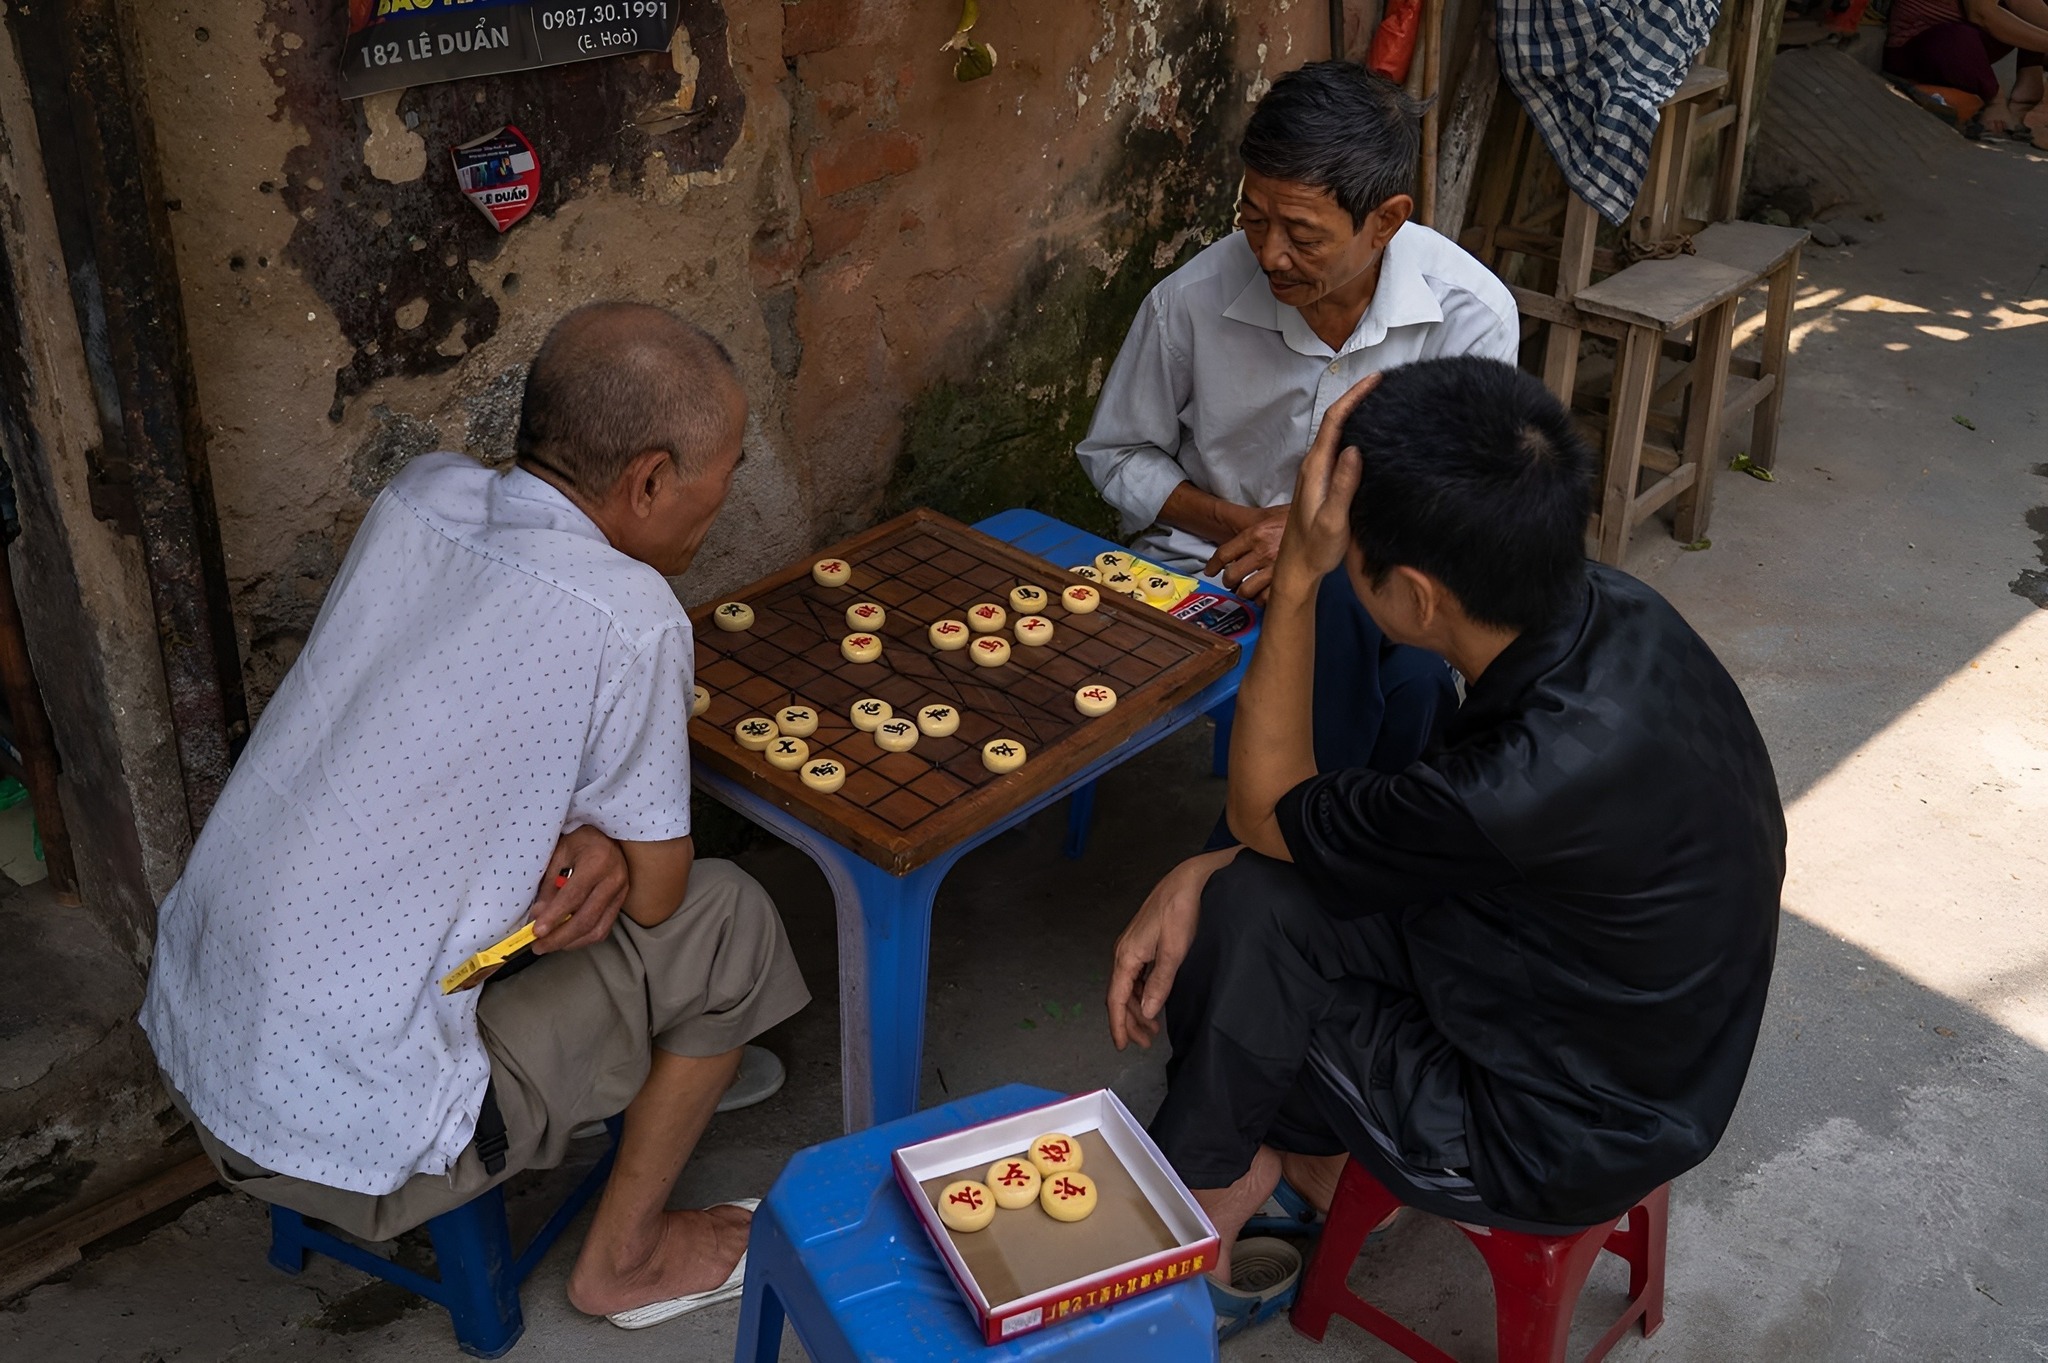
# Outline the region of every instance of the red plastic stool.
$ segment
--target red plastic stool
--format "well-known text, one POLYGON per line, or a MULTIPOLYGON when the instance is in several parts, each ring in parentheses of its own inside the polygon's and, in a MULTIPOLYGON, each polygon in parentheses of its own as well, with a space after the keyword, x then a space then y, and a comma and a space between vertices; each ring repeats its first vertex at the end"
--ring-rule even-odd
MULTIPOLYGON (((1573 1310, 1592 1268, 1603 1248, 1622 1257, 1630 1266, 1628 1307, 1586 1356, 1586 1363, 1597 1363, 1638 1319, 1647 1338, 1662 1324, 1669 1189, 1667 1183, 1648 1195, 1624 1216, 1576 1233, 1550 1236, 1456 1223, 1482 1254, 1494 1281, 1499 1363, 1564 1363, 1573 1310)), ((1458 1363, 1453 1357, 1349 1291, 1347 1279, 1369 1233, 1402 1203, 1354 1160, 1342 1175, 1324 1232, 1290 1315, 1296 1330, 1320 1342, 1334 1313, 1353 1322, 1419 1363, 1458 1363)))

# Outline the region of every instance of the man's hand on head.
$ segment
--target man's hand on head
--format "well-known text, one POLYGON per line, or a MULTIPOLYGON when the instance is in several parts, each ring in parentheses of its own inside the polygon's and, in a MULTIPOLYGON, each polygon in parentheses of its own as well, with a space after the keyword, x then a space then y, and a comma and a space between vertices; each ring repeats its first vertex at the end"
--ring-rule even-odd
POLYGON ((1266 508, 1244 508, 1244 528, 1219 546, 1203 569, 1205 574, 1214 577, 1230 590, 1255 603, 1262 599, 1271 581, 1271 570, 1276 559, 1289 515, 1289 506, 1283 505, 1266 508))
POLYGON ((629 883, 627 861, 618 843, 587 825, 567 833, 558 841, 532 910, 536 939, 533 949, 536 955, 586 947, 608 936, 626 900, 629 883))
POLYGON ((1131 1040, 1148 1049, 1160 1029, 1160 1015, 1179 967, 1193 943, 1198 924, 1202 896, 1210 876, 1234 859, 1240 849, 1233 847, 1216 852, 1200 854, 1177 865, 1155 887, 1116 943, 1107 1001, 1113 1043, 1121 1051, 1131 1040))

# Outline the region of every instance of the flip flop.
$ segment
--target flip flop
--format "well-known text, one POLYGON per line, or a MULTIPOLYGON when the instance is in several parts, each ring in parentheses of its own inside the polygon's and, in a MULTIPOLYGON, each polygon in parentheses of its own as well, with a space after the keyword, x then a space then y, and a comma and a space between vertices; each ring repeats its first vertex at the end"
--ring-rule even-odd
POLYGON ((1314 1239, 1323 1231, 1323 1219, 1302 1195, 1283 1178, 1256 1214, 1248 1220, 1241 1234, 1245 1236, 1282 1235, 1314 1239))
MULTIPOLYGON (((608 1315, 606 1319, 619 1328, 633 1330, 646 1328, 663 1323, 706 1307, 734 1299, 743 1292, 747 1256, 744 1252, 727 1279, 719 1287, 608 1315)), ((733 1206, 752 1211, 758 1209, 760 1198, 748 1198, 717 1204, 721 1206, 733 1206)))
POLYGON ((1287 1241, 1272 1237, 1254 1237, 1237 1241, 1232 1248, 1232 1281, 1229 1287, 1208 1279, 1219 1343, 1285 1312, 1295 1301, 1305 1264, 1300 1251, 1287 1241))

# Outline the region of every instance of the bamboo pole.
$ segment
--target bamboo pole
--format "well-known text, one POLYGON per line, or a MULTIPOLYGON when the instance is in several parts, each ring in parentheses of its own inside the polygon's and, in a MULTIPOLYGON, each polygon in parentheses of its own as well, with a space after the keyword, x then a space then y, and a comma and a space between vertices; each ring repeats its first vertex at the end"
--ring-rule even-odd
POLYGON ((1422 96, 1427 102, 1423 120, 1421 180, 1418 218, 1424 225, 1435 226, 1440 132, 1439 89, 1441 83, 1444 12, 1444 0, 1425 0, 1422 20, 1424 55, 1422 96))

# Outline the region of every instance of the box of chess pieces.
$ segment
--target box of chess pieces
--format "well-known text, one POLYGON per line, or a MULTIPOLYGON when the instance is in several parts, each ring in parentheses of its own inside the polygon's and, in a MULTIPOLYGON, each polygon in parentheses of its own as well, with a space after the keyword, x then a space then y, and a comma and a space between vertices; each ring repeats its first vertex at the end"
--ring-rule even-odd
POLYGON ((1207 1272, 1214 1262, 1219 1239, 1207 1217, 1137 1121, 1112 1091, 1097 1090, 899 1149, 892 1155, 897 1181, 991 1345, 1207 1272))

